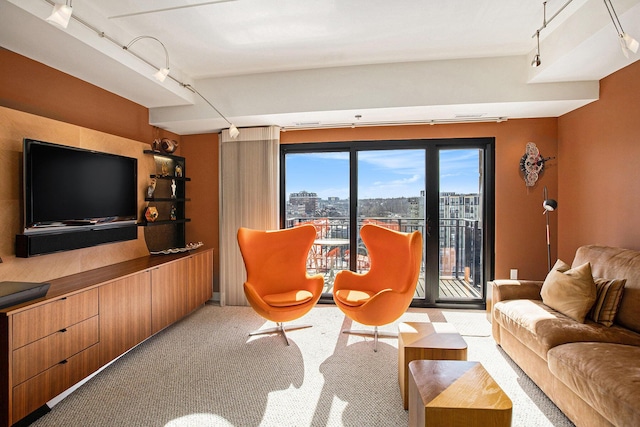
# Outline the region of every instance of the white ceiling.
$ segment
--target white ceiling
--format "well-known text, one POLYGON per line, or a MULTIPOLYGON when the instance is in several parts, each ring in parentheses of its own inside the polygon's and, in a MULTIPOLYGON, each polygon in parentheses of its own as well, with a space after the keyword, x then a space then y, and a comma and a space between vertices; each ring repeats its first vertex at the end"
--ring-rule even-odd
MULTIPOLYGON (((553 0, 547 1, 547 20, 559 12, 540 33, 541 67, 529 67, 536 48, 534 34, 543 24, 543 1, 519 0, 150 0, 74 0, 72 14, 86 24, 73 19, 66 30, 44 22, 53 8, 48 0, 0 0, 0 45, 150 108, 150 123, 180 134, 212 132, 229 126, 216 111, 180 83, 190 84, 238 127, 265 125, 298 128, 383 123, 480 120, 500 118, 556 117, 598 99, 600 79, 640 58, 640 53, 624 58, 612 23, 603 0, 570 0, 553 0), (156 37, 168 48, 171 76, 162 84, 150 77, 166 60, 161 44, 149 38, 138 41, 127 50, 121 48, 140 35, 156 37)), ((625 31, 640 40, 640 0, 612 0, 625 31)))

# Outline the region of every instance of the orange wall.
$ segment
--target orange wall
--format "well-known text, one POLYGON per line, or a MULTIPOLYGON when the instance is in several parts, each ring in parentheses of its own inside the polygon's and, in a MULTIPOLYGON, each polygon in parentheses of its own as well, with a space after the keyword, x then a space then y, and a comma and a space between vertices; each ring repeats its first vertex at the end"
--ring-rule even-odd
POLYGON ((148 109, 114 94, 0 47, 0 124, 0 219, 0 280, 42 281, 148 254, 141 228, 137 241, 114 244, 24 259, 16 258, 14 249, 15 235, 21 232, 22 224, 21 158, 22 140, 25 136, 68 145, 127 155, 139 158, 139 192, 141 211, 144 202, 142 198, 154 166, 151 157, 141 154, 156 137, 168 137, 180 142, 177 154, 186 156, 189 176, 193 176, 193 185, 188 195, 193 200, 186 209, 193 221, 187 224, 187 239, 204 242, 206 246, 217 248, 217 135, 208 135, 183 137, 149 125, 148 109))
MULTIPOLYGON (((201 134, 181 136, 181 155, 187 158, 187 176, 192 179, 187 184, 187 195, 192 200, 186 203, 186 214, 192 221, 186 225, 186 242, 197 242, 202 241, 206 246, 214 248, 214 272, 219 272, 219 247, 218 242, 219 236, 218 197, 219 193, 218 176, 218 149, 219 139, 218 134, 201 134)), ((214 291, 219 291, 219 275, 215 273, 214 282, 214 291)))
MULTIPOLYGON (((435 125, 284 132, 281 136, 282 143, 352 140, 373 140, 427 138, 496 137, 496 225, 495 277, 508 277, 510 268, 519 268, 521 278, 543 278, 546 272, 545 225, 541 207, 543 185, 548 187, 550 196, 558 199, 559 210, 551 216, 554 259, 557 247, 561 259, 570 260, 577 246, 587 243, 600 243, 640 249, 640 226, 634 216, 640 207, 637 196, 640 176, 634 161, 639 158, 640 104, 635 94, 640 93, 640 61, 601 81, 601 100, 559 118, 512 120, 501 123, 435 125), (519 160, 528 141, 535 142, 544 156, 557 156, 557 160, 548 162, 546 171, 533 189, 526 188, 519 171, 519 160)), ((167 136, 180 141, 179 153, 187 158, 188 173, 191 178, 187 211, 192 220, 187 226, 187 241, 202 240, 208 246, 217 247, 218 144, 217 135, 180 136, 157 130, 148 124, 148 110, 137 104, 0 47, 0 62, 4 66, 0 78, 0 106, 130 139, 135 143, 150 143, 155 136, 167 136)), ((0 200, 15 202, 15 194, 19 192, 19 180, 13 178, 0 184, 0 200)), ((5 160, 11 164, 18 162, 19 154, 9 151, 5 160)), ((3 224, 19 224, 19 219, 6 216, 5 211, 3 224)), ((2 228, 2 240, 7 239, 5 233, 16 233, 13 226, 2 228)))
POLYGON ((640 159, 640 60, 600 81, 600 100, 559 118, 559 156, 560 162, 558 195, 559 247, 559 257, 567 261, 572 259, 577 247, 586 244, 594 243, 640 250, 640 222, 638 218, 640 211, 640 168, 638 163, 640 159))
MULTIPOLYGON (((0 106, 0 219, 0 256, 3 262, 0 266, 0 281, 17 281, 40 282, 148 255, 142 229, 138 226, 138 236, 137 240, 107 244, 84 249, 63 252, 28 258, 15 258, 15 235, 21 233, 23 229, 22 163, 23 138, 27 137, 54 142, 70 146, 118 154, 138 159, 138 211, 142 212, 144 205, 144 190, 148 184, 148 177, 155 169, 152 157, 144 155, 143 150, 149 146, 141 142, 109 134, 0 106)), ((95 179, 110 179, 97 175, 95 179)))
POLYGON ((149 114, 147 108, 57 70, 0 47, 0 62, 2 69, 0 76, 0 105, 13 109, 64 122, 139 141, 150 142, 159 136, 179 139, 178 135, 155 128, 149 124, 149 114))
MULTIPOLYGON (((309 142, 443 138, 494 137, 496 170, 495 207, 495 278, 509 278, 509 269, 518 268, 520 278, 542 279, 546 276, 547 260, 545 221, 542 213, 543 187, 547 185, 550 197, 557 194, 558 161, 549 161, 536 186, 527 189, 519 169, 519 161, 524 153, 527 142, 534 141, 545 157, 557 157, 557 118, 512 120, 500 123, 451 124, 411 126, 375 127, 298 131, 288 131, 281 134, 281 144, 309 142)), ((556 235, 556 216, 551 216, 552 237, 556 235)), ((556 247, 554 243, 552 254, 554 258, 556 247)))

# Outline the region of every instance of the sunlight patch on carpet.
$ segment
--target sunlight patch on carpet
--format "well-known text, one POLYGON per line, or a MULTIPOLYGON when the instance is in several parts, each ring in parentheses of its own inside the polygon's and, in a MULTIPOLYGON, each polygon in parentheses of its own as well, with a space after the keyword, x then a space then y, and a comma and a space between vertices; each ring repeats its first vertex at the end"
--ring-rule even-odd
POLYGON ((171 421, 164 426, 167 427, 182 427, 205 426, 228 427, 235 427, 225 419, 215 414, 191 414, 171 421))

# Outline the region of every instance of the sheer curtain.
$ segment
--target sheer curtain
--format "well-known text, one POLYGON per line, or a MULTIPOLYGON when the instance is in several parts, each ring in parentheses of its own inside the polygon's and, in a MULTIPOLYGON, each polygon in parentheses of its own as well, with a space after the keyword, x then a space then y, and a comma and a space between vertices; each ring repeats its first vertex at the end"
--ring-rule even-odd
POLYGON ((231 139, 226 129, 221 134, 220 172, 220 297, 221 305, 248 305, 243 289, 243 284, 246 278, 246 272, 237 241, 237 231, 240 226, 257 229, 277 229, 279 225, 278 215, 279 195, 279 127, 273 127, 243 128, 237 139, 231 139))

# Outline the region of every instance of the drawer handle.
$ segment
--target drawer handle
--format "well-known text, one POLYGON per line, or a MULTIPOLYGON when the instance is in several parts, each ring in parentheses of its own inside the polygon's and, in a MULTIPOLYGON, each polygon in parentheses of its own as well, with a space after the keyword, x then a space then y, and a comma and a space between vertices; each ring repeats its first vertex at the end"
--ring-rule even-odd
POLYGON ((64 360, 60 362, 59 361, 59 365, 63 365, 68 363, 68 360, 64 359, 66 360, 64 360))
POLYGON ((62 329, 57 332, 63 333, 67 332, 67 329, 65 328, 62 329))
POLYGON ((67 300, 67 297, 62 297, 57 301, 62 301, 67 300))

